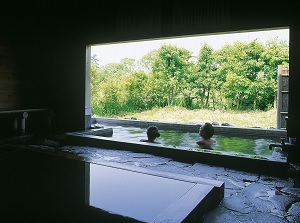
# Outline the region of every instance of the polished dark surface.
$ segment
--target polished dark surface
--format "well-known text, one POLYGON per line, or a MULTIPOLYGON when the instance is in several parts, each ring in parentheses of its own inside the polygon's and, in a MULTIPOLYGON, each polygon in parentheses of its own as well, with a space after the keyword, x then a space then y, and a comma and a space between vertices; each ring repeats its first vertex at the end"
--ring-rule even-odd
POLYGON ((181 222, 185 219, 190 219, 189 215, 198 217, 222 199, 224 191, 223 185, 218 182, 216 190, 209 180, 198 182, 152 174, 155 172, 138 172, 135 168, 127 169, 84 161, 80 157, 60 152, 51 152, 41 149, 29 149, 25 147, 5 147, 1 148, 0 164, 1 174, 1 188, 0 192, 1 200, 1 214, 0 219, 5 219, 5 222, 111 222, 152 222, 156 219, 173 219, 173 222, 181 222))
POLYGON ((183 181, 170 179, 157 176, 120 169, 111 167, 107 167, 102 165, 90 164, 90 198, 89 205, 114 213, 134 218, 142 221, 149 222, 153 221, 156 217, 193 187, 197 183, 192 183, 183 181))
POLYGON ((1 188, 0 192, 1 202, 1 218, 6 220, 1 222, 55 222, 59 219, 63 222, 80 222, 85 218, 84 209, 85 195, 84 190, 85 186, 84 182, 85 178, 84 163, 69 159, 45 155, 44 154, 21 150, 9 150, 1 153, 0 159, 1 179, 1 188))

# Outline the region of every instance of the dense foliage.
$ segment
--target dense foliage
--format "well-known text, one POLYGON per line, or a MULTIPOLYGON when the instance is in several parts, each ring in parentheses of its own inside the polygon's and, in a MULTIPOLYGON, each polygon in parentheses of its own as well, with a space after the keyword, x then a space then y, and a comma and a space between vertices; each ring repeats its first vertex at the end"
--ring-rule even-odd
POLYGON ((129 112, 143 111, 158 107, 163 107, 175 105, 191 109, 248 110, 267 110, 273 107, 276 101, 277 87, 277 75, 278 65, 288 66, 289 60, 289 47, 285 41, 280 41, 277 37, 272 39, 265 45, 255 40, 248 43, 240 42, 235 42, 231 45, 228 44, 215 52, 212 47, 204 42, 196 58, 192 56, 192 52, 176 46, 164 44, 157 50, 152 50, 139 61, 129 58, 124 58, 118 63, 111 63, 99 68, 96 56, 92 56, 91 73, 91 102, 94 115, 109 116, 129 112))

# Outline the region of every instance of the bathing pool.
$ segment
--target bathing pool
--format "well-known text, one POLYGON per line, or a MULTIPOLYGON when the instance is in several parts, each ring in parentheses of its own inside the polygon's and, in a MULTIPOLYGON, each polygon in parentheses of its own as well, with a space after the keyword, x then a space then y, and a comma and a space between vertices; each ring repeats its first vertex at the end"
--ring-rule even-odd
MULTIPOLYGON (((272 159, 273 154, 273 150, 269 150, 269 144, 274 143, 279 143, 274 139, 269 139, 260 137, 248 136, 244 136, 242 137, 232 136, 215 135, 212 137, 216 139, 216 144, 211 148, 214 150, 210 151, 214 153, 219 153, 231 155, 242 156, 249 156, 255 158, 272 159)), ((176 130, 165 130, 159 129, 161 136, 156 140, 162 144, 160 145, 172 147, 178 149, 194 151, 204 151, 196 143, 200 138, 198 133, 192 132, 184 132, 176 130)), ((114 140, 130 142, 135 142, 140 143, 140 139, 147 139, 146 128, 134 127, 128 126, 112 125, 103 125, 104 129, 109 128, 113 128, 113 134, 111 138, 114 140)))

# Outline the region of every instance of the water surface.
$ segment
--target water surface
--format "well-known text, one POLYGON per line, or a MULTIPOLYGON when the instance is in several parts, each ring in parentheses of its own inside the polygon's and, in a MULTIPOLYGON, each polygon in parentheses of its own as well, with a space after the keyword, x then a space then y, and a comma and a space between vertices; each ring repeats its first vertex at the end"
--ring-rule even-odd
MULTIPOLYGON (((274 143, 279 143, 274 141, 276 140, 257 137, 251 137, 247 136, 239 137, 231 136, 215 135, 212 137, 216 140, 216 144, 212 148, 214 153, 219 153, 233 155, 244 156, 242 155, 249 156, 255 158, 261 158, 266 159, 272 157, 273 150, 269 150, 269 144, 274 143)), ((162 145, 169 146, 179 149, 197 151, 204 151, 196 143, 200 138, 199 133, 189 132, 185 132, 173 130, 159 130, 161 135, 156 141, 160 142, 162 145)), ((113 128, 113 134, 112 138, 121 141, 138 142, 142 139, 147 139, 146 128, 133 127, 111 126, 105 126, 105 128, 113 128)))

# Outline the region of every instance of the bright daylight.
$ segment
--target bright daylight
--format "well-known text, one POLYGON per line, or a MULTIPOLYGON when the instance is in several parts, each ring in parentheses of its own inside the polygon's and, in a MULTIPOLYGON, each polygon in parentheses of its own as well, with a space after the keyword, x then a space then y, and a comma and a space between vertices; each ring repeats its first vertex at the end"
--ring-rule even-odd
POLYGON ((91 47, 91 99, 92 113, 94 117, 135 118, 139 120, 185 123, 190 123, 194 124, 208 122, 226 123, 233 126, 244 127, 276 128, 277 78, 279 65, 287 69, 289 64, 289 29, 270 30, 195 36, 187 36, 165 39, 155 39, 127 42, 109 43, 96 45, 91 47))

